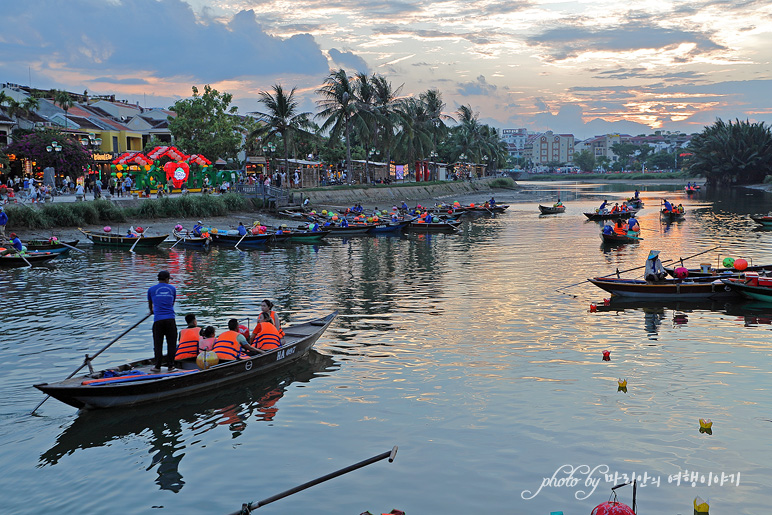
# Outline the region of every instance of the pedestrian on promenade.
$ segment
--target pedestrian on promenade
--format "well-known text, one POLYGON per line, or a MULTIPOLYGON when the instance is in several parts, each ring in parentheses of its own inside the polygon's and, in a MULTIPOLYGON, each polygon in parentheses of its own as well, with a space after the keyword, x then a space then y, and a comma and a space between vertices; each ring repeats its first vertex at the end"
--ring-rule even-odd
POLYGON ((160 372, 163 362, 163 341, 166 337, 167 345, 167 366, 169 371, 174 371, 174 358, 176 350, 177 328, 175 318, 174 304, 176 299, 176 288, 169 284, 171 278, 169 271, 163 270, 158 273, 158 283, 148 289, 147 296, 150 313, 154 315, 154 321, 152 330, 154 346, 154 367, 150 372, 160 372))

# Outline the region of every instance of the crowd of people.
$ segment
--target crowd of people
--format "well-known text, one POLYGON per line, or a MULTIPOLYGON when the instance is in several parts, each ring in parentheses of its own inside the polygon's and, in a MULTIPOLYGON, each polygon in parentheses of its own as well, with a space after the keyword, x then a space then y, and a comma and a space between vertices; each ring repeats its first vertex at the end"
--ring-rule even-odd
POLYGON ((220 362, 240 359, 264 353, 283 346, 285 336, 279 317, 273 309, 274 305, 270 300, 266 299, 261 302, 261 308, 255 327, 251 332, 234 318, 227 321, 227 328, 218 335, 215 326, 198 327, 197 315, 192 313, 185 315, 186 327, 177 333, 175 306, 177 292, 175 287, 170 284, 171 276, 167 270, 161 270, 157 275, 158 283, 148 289, 147 296, 149 311, 154 317, 152 332, 154 349, 154 365, 150 372, 159 374, 165 364, 168 372, 176 371, 175 362, 196 359, 202 351, 210 351, 217 355, 220 362), (166 357, 163 353, 164 339, 166 343, 166 357))

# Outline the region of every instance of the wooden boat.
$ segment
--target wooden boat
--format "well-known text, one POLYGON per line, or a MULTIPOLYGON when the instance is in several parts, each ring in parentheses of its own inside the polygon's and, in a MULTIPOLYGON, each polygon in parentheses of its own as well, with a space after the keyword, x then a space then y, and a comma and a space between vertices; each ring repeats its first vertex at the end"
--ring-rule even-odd
POLYGON ((597 220, 620 219, 627 219, 631 217, 637 213, 637 210, 629 210, 627 211, 622 211, 614 213, 609 212, 605 213, 594 212, 594 213, 589 212, 585 212, 584 215, 590 220, 597 220))
POLYGON ((658 282, 648 282, 643 280, 606 277, 589 278, 588 281, 615 296, 636 298, 643 300, 658 300, 662 301, 683 300, 705 300, 731 298, 739 296, 719 280, 712 278, 707 278, 683 281, 674 279, 668 279, 658 282))
POLYGON ((298 243, 312 243, 320 241, 330 234, 330 231, 324 230, 316 231, 312 231, 305 229, 283 230, 281 234, 276 233, 280 228, 273 228, 275 235, 274 243, 281 243, 293 242, 298 243))
POLYGON ((628 199, 625 203, 628 207, 637 210, 643 209, 644 205, 643 201, 639 198, 640 199, 630 198, 632 199, 628 199))
POLYGON ((117 367, 53 383, 35 384, 35 388, 73 407, 89 409, 133 406, 202 393, 207 393, 232 384, 238 384, 250 378, 268 374, 299 359, 308 352, 338 314, 334 312, 325 317, 285 328, 285 345, 264 354, 231 361, 225 361, 205 370, 199 370, 194 361, 176 362, 180 370, 173 372, 151 373, 150 369, 154 366, 154 359, 150 358, 121 365, 117 367), (116 373, 122 375, 109 377, 116 373))
POLYGON ((412 219, 408 220, 405 220, 394 222, 389 221, 384 223, 378 223, 371 229, 370 234, 399 234, 409 226, 412 221, 412 219))
POLYGON ((458 226, 462 223, 458 221, 449 221, 433 223, 420 222, 416 220, 411 222, 407 228, 410 232, 429 233, 429 232, 436 233, 446 232, 449 233, 456 232, 458 226))
POLYGON ((255 235, 249 234, 242 236, 237 234, 233 235, 222 233, 210 233, 211 241, 212 245, 223 247, 228 247, 235 248, 238 244, 238 248, 242 249, 257 248, 262 248, 269 242, 273 241, 276 237, 272 234, 261 234, 255 235))
POLYGON ((565 206, 548 206, 538 205, 541 214, 557 214, 565 212, 565 206))
POLYGON ((764 227, 772 227, 772 215, 767 214, 765 215, 750 215, 750 218, 755 222, 759 224, 764 227))
POLYGON ((352 224, 347 227, 333 226, 334 225, 320 227, 322 230, 329 231, 329 236, 338 236, 361 235, 367 234, 377 225, 372 223, 370 224, 352 224))
POLYGON ((667 222, 680 221, 685 219, 685 215, 681 212, 671 211, 667 211, 662 208, 661 213, 662 220, 667 222))
MULTIPOLYGON (((755 265, 746 267, 742 272, 734 268, 727 268, 723 267, 715 268, 707 266, 703 268, 688 268, 688 277, 719 277, 723 278, 727 277, 736 276, 742 273, 750 272, 763 273, 767 272, 772 273, 772 264, 768 264, 764 265, 755 265)), ((663 266, 668 275, 675 277, 675 267, 671 267, 663 266)))
POLYGON ((738 293, 744 297, 765 302, 772 302, 772 277, 759 277, 757 273, 746 273, 740 278, 722 278, 721 281, 733 291, 738 293))
POLYGON ((486 207, 483 205, 475 204, 473 208, 470 204, 470 206, 464 206, 464 212, 468 214, 501 214, 508 209, 509 205, 496 204, 496 205, 486 207))
MULTIPOLYGON (((0 267, 8 268, 15 267, 23 267, 39 265, 49 261, 59 256, 57 253, 45 253, 41 252, 37 253, 25 253, 23 258, 19 254, 12 252, 4 256, 0 256, 0 267)), ((0 250, 4 250, 2 247, 0 250)))
POLYGON ((643 238, 626 235, 623 235, 615 233, 608 234, 601 232, 600 235, 602 240, 604 244, 613 245, 629 243, 636 243, 640 242, 643 238))
POLYGON ((156 247, 166 240, 168 234, 157 236, 147 236, 143 234, 138 237, 111 235, 107 233, 95 233, 78 228, 84 235, 96 245, 130 249, 133 248, 149 248, 156 247))
POLYGON ((58 254, 66 254, 71 250, 70 247, 76 247, 80 240, 75 240, 64 242, 45 240, 32 240, 26 243, 27 248, 29 253, 35 253, 48 252, 58 254))
POLYGON ((174 230, 172 234, 178 241, 181 240, 178 245, 189 248, 210 248, 211 238, 207 237, 200 237, 194 236, 188 231, 178 231, 174 230))

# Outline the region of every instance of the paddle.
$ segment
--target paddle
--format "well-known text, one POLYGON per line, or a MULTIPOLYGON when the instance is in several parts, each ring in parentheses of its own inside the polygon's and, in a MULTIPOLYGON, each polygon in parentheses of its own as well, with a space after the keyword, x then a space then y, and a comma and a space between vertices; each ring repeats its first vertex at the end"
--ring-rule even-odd
MULTIPOLYGON (((128 333, 139 325, 153 314, 149 313, 140 320, 130 327, 92 356, 87 355, 86 353, 83 364, 79 367, 64 380, 70 379, 84 367, 89 366, 91 361, 128 333)), ((47 395, 31 412, 30 415, 34 414, 51 395, 47 395)))
MULTIPOLYGON (((699 256, 711 251, 721 248, 721 246, 717 246, 707 250, 684 258, 674 259, 670 259, 662 262, 662 264, 674 262, 679 260, 682 262, 689 259, 699 256)), ((610 274, 605 275, 600 277, 601 278, 612 276, 610 275, 620 274, 645 268, 646 264, 633 268, 621 271, 616 271, 610 274)), ((586 278, 585 280, 577 283, 556 289, 555 291, 563 293, 561 290, 580 285, 590 281, 586 278)))
POLYGON ((20 257, 26 262, 29 267, 32 267, 32 265, 22 253, 22 252, 15 248, 11 242, 4 237, 3 236, 3 240, 8 242, 11 243, 10 248, 12 250, 20 257))
MULTIPOLYGON (((243 240, 246 237, 248 233, 245 233, 240 239, 235 246, 235 248, 238 248, 238 246, 243 240)), ((240 248, 239 250, 241 250, 240 248)))
POLYGON ((130 251, 130 252, 134 252, 134 249, 140 240, 141 236, 142 237, 141 233, 137 238, 133 245, 131 246, 130 251))
POLYGON ((388 458, 389 462, 393 462, 399 447, 395 446, 391 450, 367 459, 326 475, 262 500, 255 503, 244 503, 240 511, 233 512, 234 515, 246 514, 260 507, 306 489, 326 481, 363 467, 381 460, 388 458))
POLYGON ((77 248, 61 241, 58 242, 58 243, 73 250, 75 250, 82 253, 86 253, 84 250, 80 249, 77 248))
POLYGON ((176 240, 178 241, 174 243, 170 249, 172 249, 178 244, 186 239, 186 237, 181 237, 183 238, 176 240))

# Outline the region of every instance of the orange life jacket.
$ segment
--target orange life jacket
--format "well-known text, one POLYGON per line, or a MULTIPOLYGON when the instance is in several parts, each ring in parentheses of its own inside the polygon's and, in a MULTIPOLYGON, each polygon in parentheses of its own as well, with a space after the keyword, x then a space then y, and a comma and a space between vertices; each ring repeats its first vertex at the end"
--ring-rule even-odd
POLYGON ((624 226, 615 225, 614 228, 614 232, 619 235, 626 235, 627 233, 627 227, 623 225, 624 226))
POLYGON ((253 341, 252 345, 255 347, 265 351, 269 351, 277 348, 281 346, 280 333, 273 324, 262 322, 257 324, 253 332, 256 337, 253 341))
POLYGON ((284 338, 285 336, 283 329, 278 329, 279 325, 278 316, 275 311, 270 311, 270 316, 274 323, 274 325, 277 329, 281 338, 284 338))
POLYGON ((200 338, 200 327, 194 327, 192 328, 185 328, 180 331, 180 337, 176 352, 174 359, 179 360, 197 357, 199 352, 198 346, 200 338))
POLYGON ((237 359, 240 353, 241 347, 237 339, 239 332, 228 330, 217 337, 214 344, 213 351, 217 354, 220 361, 233 360, 237 359))

